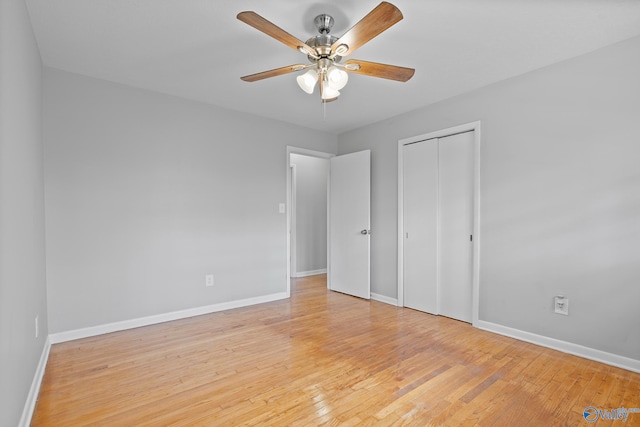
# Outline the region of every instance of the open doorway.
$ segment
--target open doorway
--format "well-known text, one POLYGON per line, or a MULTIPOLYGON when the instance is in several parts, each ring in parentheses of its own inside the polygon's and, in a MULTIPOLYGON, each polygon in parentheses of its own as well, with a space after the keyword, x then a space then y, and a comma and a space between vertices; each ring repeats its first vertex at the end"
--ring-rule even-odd
MULTIPOLYGON (((334 154, 301 148, 288 146, 286 153, 286 165, 287 169, 286 182, 287 206, 287 292, 290 296, 291 278, 327 272, 328 268, 328 223, 329 159, 335 156, 334 154), (322 161, 326 162, 324 181, 324 199, 320 201, 321 195, 315 195, 312 202, 306 200, 307 196, 297 197, 307 186, 306 182, 309 164, 314 164, 314 175, 319 175, 318 170, 322 161), (323 220, 314 215, 313 221, 308 221, 301 212, 301 204, 316 205, 316 210, 322 210, 324 214, 324 222, 319 231, 311 232, 305 232, 301 240, 299 229, 308 230, 309 223, 313 224, 323 220), (313 242, 313 238, 323 242, 313 242), (306 245, 312 245, 312 250, 306 245), (320 254, 324 246, 324 253, 320 254)), ((316 177, 312 186, 317 189, 321 185, 316 177)), ((310 209, 307 205, 304 210, 310 209)))
POLYGON ((365 150, 338 156, 327 153, 287 146, 286 166, 287 188, 287 292, 290 296, 292 271, 299 277, 308 274, 318 274, 322 269, 327 271, 327 285, 329 289, 366 299, 370 297, 370 150, 365 150), (325 257, 320 256, 321 250, 316 250, 317 260, 325 260, 324 268, 304 267, 300 263, 301 245, 300 235, 293 237, 295 243, 292 245, 292 220, 296 224, 295 229, 300 231, 301 214, 300 209, 296 207, 297 215, 293 215, 292 188, 295 181, 297 199, 295 204, 300 206, 300 171, 300 162, 294 167, 295 179, 292 175, 291 167, 292 153, 324 160, 326 190, 325 195, 326 205, 322 206, 319 196, 319 205, 315 209, 324 211, 326 215, 325 257), (296 267, 292 270, 292 246, 296 248, 296 267))
POLYGON ((291 277, 303 277, 326 273, 327 269, 327 208, 329 159, 300 154, 290 153, 291 186, 291 219, 290 223, 291 277))

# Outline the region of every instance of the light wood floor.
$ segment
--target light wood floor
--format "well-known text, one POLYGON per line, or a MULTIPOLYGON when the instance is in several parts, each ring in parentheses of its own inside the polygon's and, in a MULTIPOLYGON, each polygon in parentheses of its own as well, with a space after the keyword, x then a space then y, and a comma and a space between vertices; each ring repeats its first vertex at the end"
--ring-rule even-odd
POLYGON ((326 291, 325 276, 294 280, 291 299, 217 313, 60 344, 53 345, 32 423, 36 426, 137 426, 192 425, 215 426, 248 425, 275 426, 354 425, 537 426, 640 426, 640 413, 629 415, 627 422, 604 420, 591 425, 583 419, 583 410, 590 405, 603 409, 640 407, 640 375, 483 331, 457 321, 326 291))

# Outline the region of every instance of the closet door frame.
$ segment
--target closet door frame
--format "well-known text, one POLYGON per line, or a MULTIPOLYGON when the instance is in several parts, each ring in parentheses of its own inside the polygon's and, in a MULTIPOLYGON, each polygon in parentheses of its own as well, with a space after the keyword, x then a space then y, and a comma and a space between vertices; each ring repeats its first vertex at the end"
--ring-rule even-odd
POLYGON ((398 140, 398 239, 397 282, 398 286, 397 293, 398 306, 404 307, 404 279, 403 275, 404 255, 404 199, 403 178, 404 174, 403 163, 403 149, 405 145, 436 138, 441 138, 465 132, 474 131, 473 154, 473 227, 472 290, 472 325, 477 326, 479 314, 479 297, 480 285, 479 280, 480 246, 481 239, 479 226, 480 222, 480 157, 481 121, 476 121, 470 123, 398 140))

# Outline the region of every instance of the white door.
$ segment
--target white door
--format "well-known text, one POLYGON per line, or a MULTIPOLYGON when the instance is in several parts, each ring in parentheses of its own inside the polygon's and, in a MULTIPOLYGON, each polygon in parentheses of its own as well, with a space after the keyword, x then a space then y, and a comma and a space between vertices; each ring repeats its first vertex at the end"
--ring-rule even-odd
POLYGON ((404 290, 404 305, 408 307, 437 315, 437 246, 438 180, 438 143, 436 139, 426 141, 407 145, 403 149, 403 171, 404 253, 403 264, 404 290))
POLYGON ((403 146, 403 227, 405 234, 403 238, 403 262, 404 306, 435 314, 439 314, 467 322, 472 321, 472 245, 471 236, 473 228, 473 150, 474 132, 468 132, 403 146))
POLYGON ((366 299, 370 299, 370 150, 330 158, 330 195, 329 220, 330 224, 329 289, 366 299))
POLYGON ((438 288, 439 304, 439 314, 467 322, 472 321, 472 267, 473 193, 473 147, 474 135, 472 131, 439 139, 439 263, 439 284, 438 288))

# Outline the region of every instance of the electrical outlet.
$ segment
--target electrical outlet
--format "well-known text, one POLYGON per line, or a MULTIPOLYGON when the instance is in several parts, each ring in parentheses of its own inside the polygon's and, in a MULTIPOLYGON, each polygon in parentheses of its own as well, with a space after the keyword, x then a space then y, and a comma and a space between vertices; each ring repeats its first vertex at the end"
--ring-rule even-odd
POLYGON ((214 278, 213 274, 209 274, 205 276, 205 283, 206 287, 210 287, 214 286, 214 278))
POLYGON ((569 299, 561 295, 555 297, 554 302, 554 312, 558 314, 565 315, 569 315, 569 299))
POLYGON ((38 338, 39 334, 39 318, 38 314, 35 318, 35 338, 38 338))

